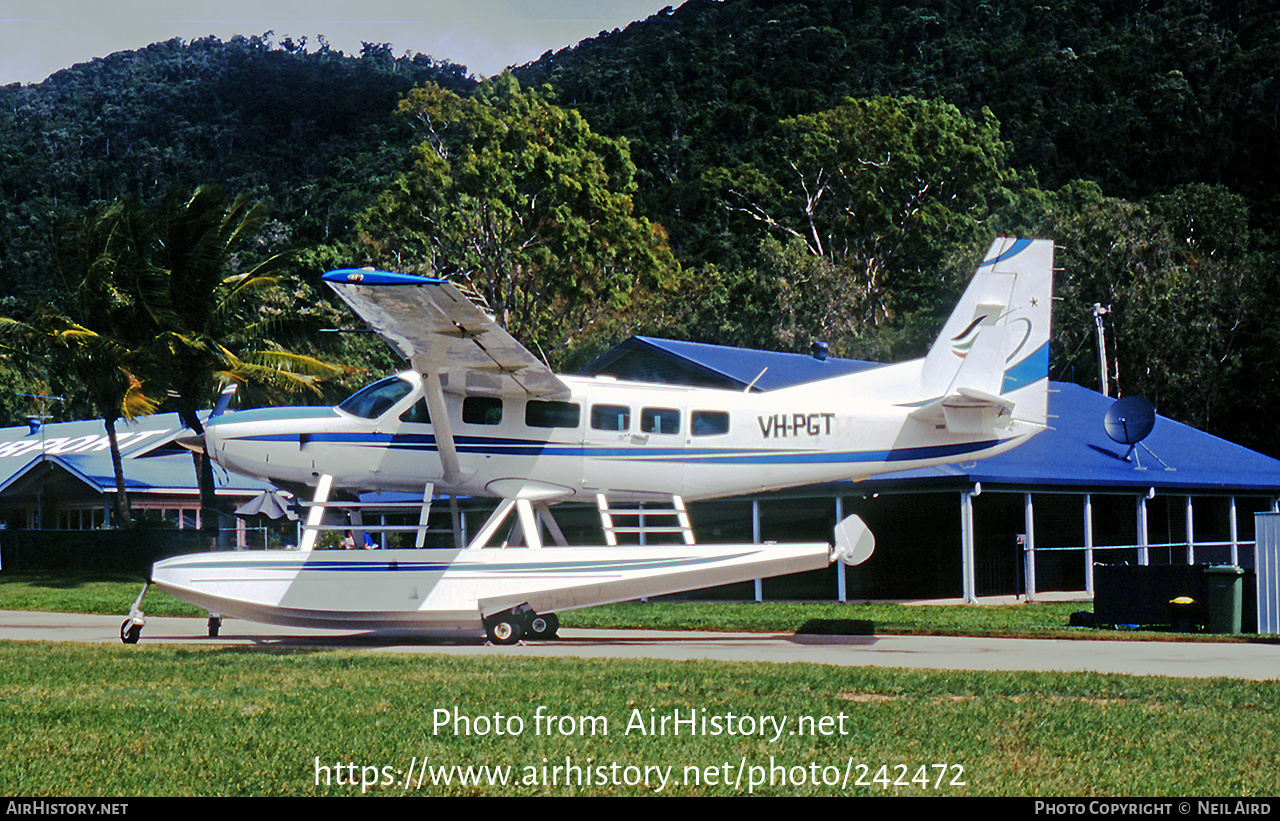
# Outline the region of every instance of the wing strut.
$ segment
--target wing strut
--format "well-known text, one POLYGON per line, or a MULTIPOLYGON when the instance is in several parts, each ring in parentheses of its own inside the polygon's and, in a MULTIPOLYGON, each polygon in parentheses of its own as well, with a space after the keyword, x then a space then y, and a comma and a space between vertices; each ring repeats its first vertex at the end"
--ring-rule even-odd
POLYGON ((325 511, 325 506, 333 485, 333 476, 328 474, 322 474, 319 478, 313 500, 313 505, 308 512, 307 520, 304 526, 303 534, 299 551, 311 551, 315 546, 325 511))
POLYGON ((422 549, 425 545, 425 541, 428 530, 428 525, 431 506, 434 493, 434 484, 429 482, 424 485, 424 491, 422 499, 422 506, 419 512, 419 521, 415 539, 415 548, 422 549))
POLYGON ((448 485, 457 483, 461 472, 456 447, 446 406, 444 400, 442 383, 438 372, 430 371, 424 373, 424 392, 444 472, 443 483, 448 485))

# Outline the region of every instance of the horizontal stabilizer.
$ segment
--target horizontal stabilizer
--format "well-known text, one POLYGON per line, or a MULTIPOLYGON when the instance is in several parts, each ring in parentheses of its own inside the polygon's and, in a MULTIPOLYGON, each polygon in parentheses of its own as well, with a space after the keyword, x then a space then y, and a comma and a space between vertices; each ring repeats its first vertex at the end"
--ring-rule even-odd
POLYGON ((1007 427, 1011 420, 1015 404, 1005 398, 968 388, 959 388, 956 392, 919 408, 910 417, 924 423, 945 427, 949 432, 957 434, 990 434, 1001 428, 1007 427))

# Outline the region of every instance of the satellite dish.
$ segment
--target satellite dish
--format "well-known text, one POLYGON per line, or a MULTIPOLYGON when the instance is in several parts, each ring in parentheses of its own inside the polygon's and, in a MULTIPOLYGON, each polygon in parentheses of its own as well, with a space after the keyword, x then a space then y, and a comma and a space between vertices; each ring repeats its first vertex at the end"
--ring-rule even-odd
POLYGON ((1104 418, 1104 427, 1109 437, 1115 442, 1129 446, 1129 451, 1124 457, 1127 461, 1138 443, 1151 433, 1155 423, 1155 411, 1150 402, 1144 398, 1137 396, 1132 396, 1119 399, 1108 409, 1104 418))
POLYGON ((1155 421, 1155 411, 1150 402, 1144 398, 1135 396, 1118 399, 1108 410, 1104 419, 1104 426, 1109 437, 1118 443, 1129 445, 1135 445, 1152 432, 1155 421))

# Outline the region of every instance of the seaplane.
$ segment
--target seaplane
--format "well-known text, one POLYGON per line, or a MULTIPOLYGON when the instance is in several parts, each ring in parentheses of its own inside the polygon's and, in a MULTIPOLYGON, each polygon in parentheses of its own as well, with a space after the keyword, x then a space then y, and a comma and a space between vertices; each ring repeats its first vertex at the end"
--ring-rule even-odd
MULTIPOLYGON (((702 544, 694 536, 685 503, 988 457, 1017 446, 1048 426, 1047 388, 1054 246, 1051 240, 999 238, 992 245, 925 357, 771 391, 712 389, 555 374, 450 281, 367 269, 334 270, 323 277, 340 298, 409 363, 409 370, 372 383, 333 408, 281 408, 227 412, 210 419, 194 443, 226 470, 261 478, 312 497, 299 549, 201 553, 170 558, 154 564, 148 583, 209 611, 211 636, 224 616, 273 624, 361 630, 484 634, 496 645, 556 637, 560 611, 865 561, 874 549, 874 538, 856 515, 837 523, 830 544, 702 544), (422 496, 415 547, 373 550, 317 550, 317 534, 340 496, 391 490, 422 496), (596 506, 604 539, 593 545, 568 545, 553 510, 568 501, 596 506), (454 509, 452 547, 424 546, 431 500, 446 496, 454 509), (496 497, 497 507, 480 529, 464 538, 455 510, 458 497, 496 497), (670 534, 670 544, 630 543, 647 528, 670 534)), ((136 643, 146 618, 140 608, 146 586, 120 630, 123 641, 136 643)), ((344 520, 357 534, 366 528, 356 512, 344 520)))

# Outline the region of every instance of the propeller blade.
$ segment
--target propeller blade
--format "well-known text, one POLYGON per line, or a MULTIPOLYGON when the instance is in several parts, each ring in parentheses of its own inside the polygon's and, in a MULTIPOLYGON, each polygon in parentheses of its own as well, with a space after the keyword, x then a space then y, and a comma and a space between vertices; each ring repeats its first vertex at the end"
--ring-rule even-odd
POLYGON ((231 400, 235 394, 237 388, 237 384, 231 384, 224 388, 221 393, 217 402, 208 419, 212 420, 223 414, 227 409, 231 400))
POLYGON ((203 435, 192 433, 186 435, 180 436, 174 439, 175 443, 182 447, 195 452, 201 453, 205 453, 205 441, 203 435))

